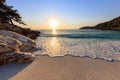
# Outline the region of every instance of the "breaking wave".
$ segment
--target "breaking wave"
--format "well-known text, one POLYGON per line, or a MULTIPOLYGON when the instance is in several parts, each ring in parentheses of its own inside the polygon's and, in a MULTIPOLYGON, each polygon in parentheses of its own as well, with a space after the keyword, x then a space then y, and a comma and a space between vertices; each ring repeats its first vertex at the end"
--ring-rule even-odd
POLYGON ((41 36, 42 37, 54 37, 67 38, 81 39, 85 39, 83 38, 88 39, 120 39, 120 32, 116 31, 109 31, 105 30, 107 31, 97 30, 76 30, 76 33, 73 29, 73 31, 65 32, 66 31, 62 31, 60 32, 59 30, 57 34, 46 33, 42 33, 41 36))
POLYGON ((48 33, 43 33, 37 40, 37 46, 42 48, 42 50, 37 52, 39 54, 46 54, 52 57, 59 56, 71 55, 76 56, 85 57, 98 58, 110 61, 116 60, 114 61, 120 61, 120 32, 110 31, 106 31, 88 30, 82 31, 76 30, 74 31, 64 31, 64 34, 62 30, 56 35, 55 35, 48 33))

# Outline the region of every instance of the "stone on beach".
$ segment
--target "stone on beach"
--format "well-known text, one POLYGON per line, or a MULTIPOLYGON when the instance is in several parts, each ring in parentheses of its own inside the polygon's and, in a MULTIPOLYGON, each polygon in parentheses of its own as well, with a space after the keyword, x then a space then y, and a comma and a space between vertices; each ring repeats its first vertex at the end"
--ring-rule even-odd
POLYGON ((4 44, 0 43, 0 55, 4 53, 8 53, 16 51, 15 50, 11 48, 11 47, 6 44, 4 44))
POLYGON ((36 49, 36 45, 35 41, 31 40, 31 39, 17 33, 10 31, 4 30, 0 30, 0 65, 11 63, 25 63, 34 61, 35 57, 34 54, 29 53, 32 49, 36 49))
POLYGON ((10 31, 4 30, 0 30, 0 34, 4 35, 5 37, 9 37, 15 40, 17 40, 17 43, 18 41, 20 45, 21 43, 20 51, 24 51, 22 52, 27 51, 28 51, 35 48, 36 50, 36 46, 35 41, 34 41, 31 39, 17 33, 10 31))
POLYGON ((34 61, 35 57, 33 54, 29 53, 26 53, 20 52, 18 53, 8 53, 0 55, 0 65, 6 64, 9 63, 23 63, 30 62, 34 61))
POLYGON ((0 47, 1 53, 8 52, 7 50, 9 49, 11 53, 11 51, 14 52, 12 51, 17 51, 18 50, 19 52, 19 49, 22 45, 23 44, 19 41, 13 38, 12 38, 5 36, 0 35, 0 45, 5 47, 0 47), (6 50, 6 51, 5 52, 5 50, 6 50))

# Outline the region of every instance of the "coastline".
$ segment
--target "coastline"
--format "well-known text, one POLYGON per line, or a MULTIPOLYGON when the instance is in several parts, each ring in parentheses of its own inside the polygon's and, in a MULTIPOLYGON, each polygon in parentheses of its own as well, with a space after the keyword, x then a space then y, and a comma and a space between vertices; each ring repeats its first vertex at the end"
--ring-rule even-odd
POLYGON ((99 59, 93 59, 85 57, 86 58, 74 57, 69 55, 62 57, 56 57, 52 58, 48 56, 44 56, 40 55, 38 56, 36 56, 36 58, 34 62, 33 63, 25 64, 16 64, 11 67, 8 66, 10 65, 5 65, 0 67, 0 72, 2 68, 2 70, 3 74, 2 75, 0 73, 0 77, 4 80, 7 80, 7 78, 6 76, 12 76, 8 78, 11 80, 119 80, 120 76, 119 71, 120 73, 120 62, 111 62, 99 59), (14 69, 13 74, 14 75, 10 75, 11 72, 9 72, 13 70, 11 69, 14 69), (7 70, 5 69, 7 66, 7 70), (15 66, 18 65, 20 66, 15 66), (21 69, 19 68, 22 67, 21 69), (4 75, 5 76, 1 76, 3 75, 4 75), (14 70, 15 72, 14 74, 14 70))
POLYGON ((42 0, 30 2, 28 3, 23 1, 17 2, 4 0, 0 0, 0 80, 120 80, 120 26, 119 5, 117 1, 104 1, 104 5, 102 1, 82 1, 78 0, 72 1, 67 0, 65 1, 58 1, 42 0), (111 18, 117 15, 119 16, 115 18, 110 20, 106 20, 111 18), (25 21, 24 23, 21 13, 25 13, 23 14, 25 21), (107 15, 107 13, 111 13, 113 15, 107 15), (118 6, 113 7, 114 4, 118 6), (19 9, 22 11, 19 13, 19 9), (83 26, 87 24, 89 26, 83 26), (27 21, 27 26, 25 22, 27 21), (15 9, 16 6, 18 9, 15 9), (31 30, 36 29, 38 30, 31 30))

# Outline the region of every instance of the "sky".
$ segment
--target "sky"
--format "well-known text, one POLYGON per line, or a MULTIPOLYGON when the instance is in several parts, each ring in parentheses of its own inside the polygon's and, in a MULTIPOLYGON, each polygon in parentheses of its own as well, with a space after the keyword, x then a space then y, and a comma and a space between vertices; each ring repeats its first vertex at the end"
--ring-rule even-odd
POLYGON ((120 16, 120 0, 7 0, 6 4, 7 3, 9 5, 13 5, 15 10, 17 8, 22 17, 22 19, 27 25, 22 27, 37 29, 50 29, 50 21, 52 20, 56 20, 58 23, 58 29, 77 29, 84 26, 93 26, 99 23, 110 20, 116 17, 120 16))

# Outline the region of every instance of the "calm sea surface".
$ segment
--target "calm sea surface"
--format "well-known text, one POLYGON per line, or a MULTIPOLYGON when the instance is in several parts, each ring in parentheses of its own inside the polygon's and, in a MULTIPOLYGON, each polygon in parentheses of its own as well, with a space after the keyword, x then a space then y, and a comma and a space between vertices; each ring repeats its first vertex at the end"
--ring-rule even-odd
POLYGON ((120 61, 120 32, 116 31, 102 30, 87 30, 82 29, 84 30, 55 30, 57 31, 49 30, 40 30, 42 33, 40 37, 38 37, 37 42, 37 46, 42 48, 42 50, 35 53, 42 54, 47 54, 52 57, 57 56, 63 56, 69 54, 75 56, 85 57, 85 56, 93 58, 99 58, 107 60, 115 60, 120 61))

